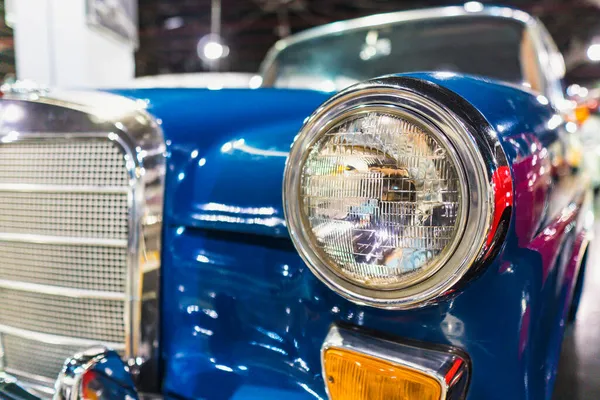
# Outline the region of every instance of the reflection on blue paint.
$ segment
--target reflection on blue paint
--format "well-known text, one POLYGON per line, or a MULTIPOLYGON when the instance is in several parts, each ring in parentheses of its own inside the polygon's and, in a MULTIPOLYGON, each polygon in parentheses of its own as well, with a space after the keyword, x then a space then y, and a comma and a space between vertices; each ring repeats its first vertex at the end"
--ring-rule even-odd
POLYGON ((307 385, 303 383, 300 383, 299 386, 303 388, 306 392, 310 393, 316 399, 323 400, 323 398, 307 385))
POLYGON ((231 224, 250 225, 260 225, 268 227, 272 227, 279 226, 286 227, 285 219, 273 217, 269 218, 246 218, 215 214, 194 214, 193 218, 197 220, 209 222, 219 222, 231 224))
POLYGON ((232 150, 233 146, 234 145, 230 142, 226 142, 228 143, 223 144, 221 148, 221 152, 224 153, 226 153, 232 150))
POLYGON ((287 356, 288 354, 286 351, 280 348, 270 345, 264 343, 260 343, 253 341, 252 340, 249 344, 253 346, 258 346, 287 356))
POLYGON ((211 203, 202 204, 197 207, 200 209, 206 211, 216 211, 237 214, 266 215, 273 215, 277 213, 276 209, 272 207, 243 207, 231 205, 216 203, 211 202, 211 203))
POLYGON ((209 309, 202 309, 203 313, 210 317, 210 318, 217 319, 219 316, 217 312, 213 310, 209 309))
POLYGON ((233 369, 227 366, 218 364, 214 366, 216 368, 223 371, 229 372, 233 372, 233 369))
POLYGON ((268 331, 263 328, 259 327, 256 329, 270 338, 279 342, 283 343, 283 338, 275 333, 275 332, 268 331))
POLYGON ((269 157, 281 157, 286 158, 290 152, 283 151, 263 149, 247 145, 243 142, 238 141, 234 142, 232 146, 234 150, 241 151, 250 155, 255 155, 269 157))
POLYGON ((209 258, 204 255, 201 254, 196 257, 197 262, 198 261, 204 263, 209 263, 211 262, 209 258))
POLYGON ((199 326, 195 326, 194 328, 195 330, 194 334, 196 337, 196 333, 199 333, 207 336, 211 336, 213 335, 213 331, 208 329, 203 328, 199 326))

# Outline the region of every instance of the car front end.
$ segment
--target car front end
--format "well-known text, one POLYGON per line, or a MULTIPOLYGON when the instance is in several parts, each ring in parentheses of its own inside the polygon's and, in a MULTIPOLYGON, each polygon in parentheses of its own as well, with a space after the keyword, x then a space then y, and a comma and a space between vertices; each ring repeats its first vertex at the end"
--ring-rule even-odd
MULTIPOLYGON (((206 90, 202 89, 123 89, 93 93, 8 92, 0 102, 0 330, 0 395, 10 398, 51 397, 70 400, 99 398, 248 399, 542 399, 551 397, 561 340, 586 254, 593 216, 586 177, 567 164, 569 126, 545 96, 518 86, 452 72, 394 74, 356 84, 338 94, 278 88, 206 90)), ((493 8, 485 14, 532 26, 522 13, 493 8)), ((547 84, 555 69, 539 81, 547 84)))

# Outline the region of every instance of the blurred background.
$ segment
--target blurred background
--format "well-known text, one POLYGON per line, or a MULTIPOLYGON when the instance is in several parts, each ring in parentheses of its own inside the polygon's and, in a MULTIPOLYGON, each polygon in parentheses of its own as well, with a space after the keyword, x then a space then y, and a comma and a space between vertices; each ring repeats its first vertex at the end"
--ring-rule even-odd
MULTIPOLYGON (((268 49, 279 39, 311 27, 335 21, 380 13, 458 3, 456 1, 432 0, 62 0, 0 0, 0 10, 4 16, 0 28, 0 78, 9 82, 16 77, 33 80, 42 85, 80 87, 126 85, 136 77, 153 77, 136 79, 137 86, 173 85, 204 86, 211 85, 246 86, 257 71, 268 49), (197 74, 204 72, 229 72, 216 78, 213 74, 197 74), (172 74, 178 74, 174 82, 172 74)), ((548 28, 564 56, 567 67, 566 83, 572 96, 586 95, 587 91, 599 85, 600 75, 600 0, 511 0, 493 2, 522 9, 540 18, 548 28)))
MULTIPOLYGON (((4 17, 0 23, 0 76, 2 80, 9 79, 14 79, 15 75, 15 61, 14 46, 13 31, 6 18, 7 17, 6 13, 4 0, 0 0, 0 11, 4 17)), ((8 16, 9 20, 10 16, 8 16)))
MULTIPOLYGON (((268 49, 280 38, 321 24, 379 13, 443 5, 456 5, 457 1, 408 0, 221 0, 221 35, 230 52, 218 66, 221 71, 255 72, 268 49)), ((136 75, 152 75, 164 73, 198 72, 209 68, 196 53, 198 39, 210 33, 211 21, 211 0, 139 0, 140 47, 136 53, 136 75)), ((504 4, 525 10, 539 17, 547 27, 565 57, 569 72, 568 83, 583 83, 600 79, 600 64, 589 59, 586 53, 591 44, 600 43, 600 0, 514 0, 510 1, 496 1, 489 4, 504 4)))

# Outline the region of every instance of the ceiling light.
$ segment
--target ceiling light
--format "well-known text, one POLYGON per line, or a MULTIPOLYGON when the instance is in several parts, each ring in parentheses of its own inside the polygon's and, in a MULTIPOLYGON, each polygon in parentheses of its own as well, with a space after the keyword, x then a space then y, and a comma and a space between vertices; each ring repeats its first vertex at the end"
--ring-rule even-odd
POLYGON ((210 41, 212 42, 208 42, 204 45, 203 52, 204 56, 208 59, 210 60, 214 60, 218 59, 222 57, 224 53, 224 49, 222 44, 215 42, 210 41))
POLYGON ((229 48, 224 42, 220 36, 212 34, 209 34, 200 39, 197 46, 197 52, 199 57, 204 60, 209 62, 218 60, 226 57, 229 53, 229 48))
POLYGON ((164 21, 164 25, 165 29, 170 30, 172 30, 180 28, 184 25, 184 20, 181 16, 176 16, 168 18, 164 21))
POLYGON ((592 61, 599 62, 600 60, 600 44, 593 44, 591 45, 590 45, 587 51, 587 55, 590 60, 592 61))
POLYGON ((568 96, 572 97, 578 95, 581 88, 581 86, 577 84, 573 84, 569 86, 568 86, 566 90, 568 96))
POLYGON ((467 12, 472 12, 474 13, 483 11, 484 7, 483 4, 477 1, 469 1, 464 4, 464 7, 467 12))

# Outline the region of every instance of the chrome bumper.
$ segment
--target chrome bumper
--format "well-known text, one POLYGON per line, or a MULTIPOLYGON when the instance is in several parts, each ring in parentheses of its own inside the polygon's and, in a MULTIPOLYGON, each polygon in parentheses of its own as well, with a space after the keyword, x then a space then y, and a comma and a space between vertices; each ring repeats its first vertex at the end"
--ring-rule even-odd
POLYGON ((18 383, 17 379, 5 373, 0 372, 0 398, 4 399, 19 400, 36 400, 41 398, 28 391, 22 386, 18 383))
POLYGON ((135 400, 139 398, 134 382, 128 368, 122 361, 120 357, 115 351, 100 347, 95 347, 74 355, 66 361, 54 385, 53 395, 51 394, 52 390, 41 390, 4 372, 0 372, 0 399, 21 400, 39 400, 51 398, 55 400, 78 400, 84 398, 97 398, 103 400, 135 400))

